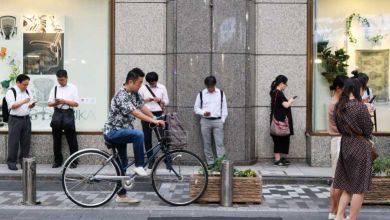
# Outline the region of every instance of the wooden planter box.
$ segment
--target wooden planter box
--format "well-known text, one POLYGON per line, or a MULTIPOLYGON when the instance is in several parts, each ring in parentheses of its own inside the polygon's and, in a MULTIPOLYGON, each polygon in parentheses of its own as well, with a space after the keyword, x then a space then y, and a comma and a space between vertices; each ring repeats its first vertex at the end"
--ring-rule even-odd
POLYGON ((373 177, 372 180, 372 184, 371 191, 365 194, 364 197, 364 203, 367 204, 389 204, 390 206, 390 177, 373 177))
MULTIPOLYGON (((261 203, 262 199, 262 186, 261 175, 256 177, 233 177, 233 203, 261 203)), ((202 197, 197 200, 197 202, 202 203, 219 203, 221 199, 220 198, 220 176, 208 176, 208 184, 207 188, 202 197)), ((190 195, 192 196, 199 192, 199 184, 196 184, 196 180, 198 175, 192 175, 190 183, 190 195)))

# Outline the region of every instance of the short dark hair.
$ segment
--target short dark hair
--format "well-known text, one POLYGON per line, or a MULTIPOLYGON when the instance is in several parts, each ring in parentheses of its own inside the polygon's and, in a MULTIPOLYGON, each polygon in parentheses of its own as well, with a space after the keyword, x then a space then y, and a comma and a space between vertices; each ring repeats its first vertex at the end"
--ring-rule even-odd
POLYGON ((347 76, 343 75, 338 75, 334 80, 332 85, 330 86, 330 90, 332 91, 337 89, 338 88, 342 89, 344 87, 344 83, 348 78, 347 76))
POLYGON ((17 76, 16 81, 17 82, 21 83, 26 80, 30 80, 30 77, 25 74, 21 74, 17 76))
POLYGON ((67 71, 63 69, 61 69, 56 72, 56 76, 59 78, 63 77, 68 78, 67 71))
POLYGON ((206 86, 215 86, 217 82, 215 77, 213 76, 209 76, 205 78, 204 82, 206 86))
POLYGON ((150 72, 146 74, 145 80, 149 83, 158 81, 158 77, 159 78, 157 73, 155 72, 150 72))
POLYGON ((143 71, 141 69, 137 68, 134 68, 128 72, 126 79, 126 83, 128 83, 130 80, 134 82, 136 80, 140 77, 144 77, 145 75, 143 71))

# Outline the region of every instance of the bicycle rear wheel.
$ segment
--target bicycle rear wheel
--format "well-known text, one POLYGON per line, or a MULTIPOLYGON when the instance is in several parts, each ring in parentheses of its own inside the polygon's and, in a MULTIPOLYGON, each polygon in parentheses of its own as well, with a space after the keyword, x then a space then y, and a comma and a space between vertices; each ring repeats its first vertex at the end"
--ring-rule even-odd
POLYGON ((159 158, 155 164, 152 171, 152 181, 153 187, 158 196, 164 201, 169 204, 177 206, 182 206, 187 205, 197 200, 203 194, 206 189, 208 181, 208 175, 206 167, 202 160, 192 152, 184 150, 173 150, 159 158))
POLYGON ((98 207, 108 202, 114 195, 121 185, 119 180, 98 179, 94 177, 97 175, 102 176, 109 176, 111 177, 120 176, 120 172, 119 167, 114 160, 108 160, 110 155, 97 149, 86 149, 75 153, 65 162, 63 171, 62 172, 62 184, 64 192, 71 201, 80 206, 85 207, 98 207), (71 168, 71 165, 76 162, 78 164, 77 168, 71 168))

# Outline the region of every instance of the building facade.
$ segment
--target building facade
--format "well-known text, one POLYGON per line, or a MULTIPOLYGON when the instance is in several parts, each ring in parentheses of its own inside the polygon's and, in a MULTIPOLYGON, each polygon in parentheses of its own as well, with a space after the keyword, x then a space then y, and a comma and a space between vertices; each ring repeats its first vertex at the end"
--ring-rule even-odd
MULTIPOLYGON (((196 95, 204 88, 203 81, 206 76, 213 75, 217 77, 217 86, 227 95, 229 115, 225 125, 225 140, 228 157, 240 164, 268 161, 273 159, 273 143, 269 134, 270 114, 270 84, 277 75, 282 74, 289 78, 286 96, 299 96, 292 108, 295 134, 292 138, 289 157, 294 161, 306 162, 313 166, 330 166, 330 136, 326 133, 327 121, 326 109, 331 97, 328 83, 322 72, 330 72, 322 65, 325 61, 318 49, 319 42, 327 42, 326 46, 332 50, 344 48, 349 55, 344 72, 348 73, 356 68, 363 69, 370 77, 377 98, 377 136, 379 152, 383 156, 390 156, 390 128, 384 121, 390 114, 388 91, 388 66, 389 62, 388 47, 390 43, 389 29, 390 11, 385 0, 379 1, 376 7, 370 5, 368 0, 337 2, 333 0, 134 0, 106 0, 58 1, 58 5, 50 5, 50 1, 40 0, 35 6, 20 5, 9 0, 5 0, 7 7, 1 7, 0 16, 15 16, 18 31, 14 39, 0 39, 0 46, 14 52, 16 58, 20 57, 20 71, 33 75, 31 81, 38 81, 45 77, 54 80, 53 73, 41 66, 39 71, 34 72, 34 60, 27 51, 25 42, 31 34, 40 34, 39 30, 26 30, 25 21, 33 15, 50 15, 56 17, 54 23, 63 28, 61 32, 53 30, 53 34, 63 34, 63 68, 70 70, 70 80, 79 87, 82 100, 80 109, 76 114, 80 148, 92 147, 105 149, 102 133, 103 124, 106 119, 110 98, 123 83, 127 73, 131 68, 138 67, 146 72, 155 71, 160 75, 160 82, 166 85, 171 100, 168 110, 178 112, 189 132, 188 149, 203 156, 199 119, 193 111, 196 95), (356 37, 358 43, 349 43, 350 35, 346 34, 348 30, 356 37), (361 21, 366 18, 372 24, 370 28, 361 21), (351 17, 351 25, 349 29, 344 24, 351 17), (378 37, 376 44, 371 38, 378 37)), ((49 125, 51 109, 45 109, 43 96, 41 111, 33 113, 32 155, 36 157, 39 163, 52 163, 52 139, 49 125)), ((7 148, 7 127, 3 126, 0 136, 0 162, 5 163, 7 148)), ((2 81, 7 73, 0 72, 2 81)), ((8 71, 4 63, 0 70, 8 71)), ((34 90, 42 89, 37 83, 34 90)))

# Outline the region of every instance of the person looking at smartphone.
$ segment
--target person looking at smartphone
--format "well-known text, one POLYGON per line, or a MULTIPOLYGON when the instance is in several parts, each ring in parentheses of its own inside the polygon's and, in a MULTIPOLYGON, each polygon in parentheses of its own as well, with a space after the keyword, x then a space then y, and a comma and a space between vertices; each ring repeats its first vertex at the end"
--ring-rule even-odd
MULTIPOLYGON (((62 152, 61 148, 62 142, 62 135, 64 132, 69 146, 70 155, 74 153, 79 150, 78 143, 76 133, 75 123, 74 108, 79 106, 79 102, 78 90, 76 86, 68 82, 68 75, 66 70, 58 70, 56 74, 58 84, 53 87, 50 93, 48 104, 49 107, 54 107, 54 111, 51 122, 53 141, 54 163, 52 168, 57 168, 62 166, 63 160, 62 152)), ((74 168, 78 167, 77 166, 77 161, 69 167, 74 168)))
POLYGON ((274 144, 274 166, 279 167, 287 166, 291 162, 281 155, 288 155, 289 151, 290 141, 290 136, 294 134, 293 123, 291 111, 291 107, 295 100, 296 96, 288 98, 284 95, 284 92, 287 88, 288 77, 279 74, 271 84, 271 88, 269 94, 271 98, 271 105, 270 124, 272 124, 274 119, 278 122, 288 122, 288 126, 290 131, 288 135, 279 136, 275 134, 271 134, 274 144))
MULTIPOLYGON (((150 72, 146 74, 145 79, 147 83, 143 85, 139 90, 139 93, 143 99, 146 107, 150 110, 155 117, 159 117, 163 114, 165 106, 169 104, 169 100, 167 91, 166 87, 162 84, 157 82, 159 78, 157 72, 150 72)), ((152 130, 156 131, 156 135, 162 135, 163 130, 158 128, 152 129, 149 122, 141 120, 144 136, 144 143, 146 152, 152 148, 152 130)), ((154 161, 150 161, 148 165, 147 172, 150 173, 154 163, 154 161)), ((147 153, 147 157, 150 159, 154 152, 151 151, 147 153)))
POLYGON ((9 110, 8 133, 8 149, 7 164, 9 170, 17 170, 17 161, 21 164, 24 157, 29 157, 29 155, 31 144, 31 121, 29 116, 30 112, 30 109, 34 107, 35 103, 31 101, 33 98, 27 88, 29 84, 30 78, 24 74, 19 74, 16 79, 16 85, 7 91, 6 95, 6 99, 8 106, 9 110), (19 146, 20 150, 19 157, 18 156, 19 146))
POLYGON ((227 103, 227 99, 225 94, 223 91, 216 87, 217 81, 214 76, 207 76, 204 81, 206 88, 199 92, 196 98, 194 106, 194 112, 201 117, 200 122, 202 138, 203 140, 204 152, 208 166, 213 167, 216 159, 220 158, 225 156, 225 149, 223 141, 224 139, 224 124, 228 115, 227 103), (212 140, 214 140, 217 155, 215 156, 212 149, 212 140))

